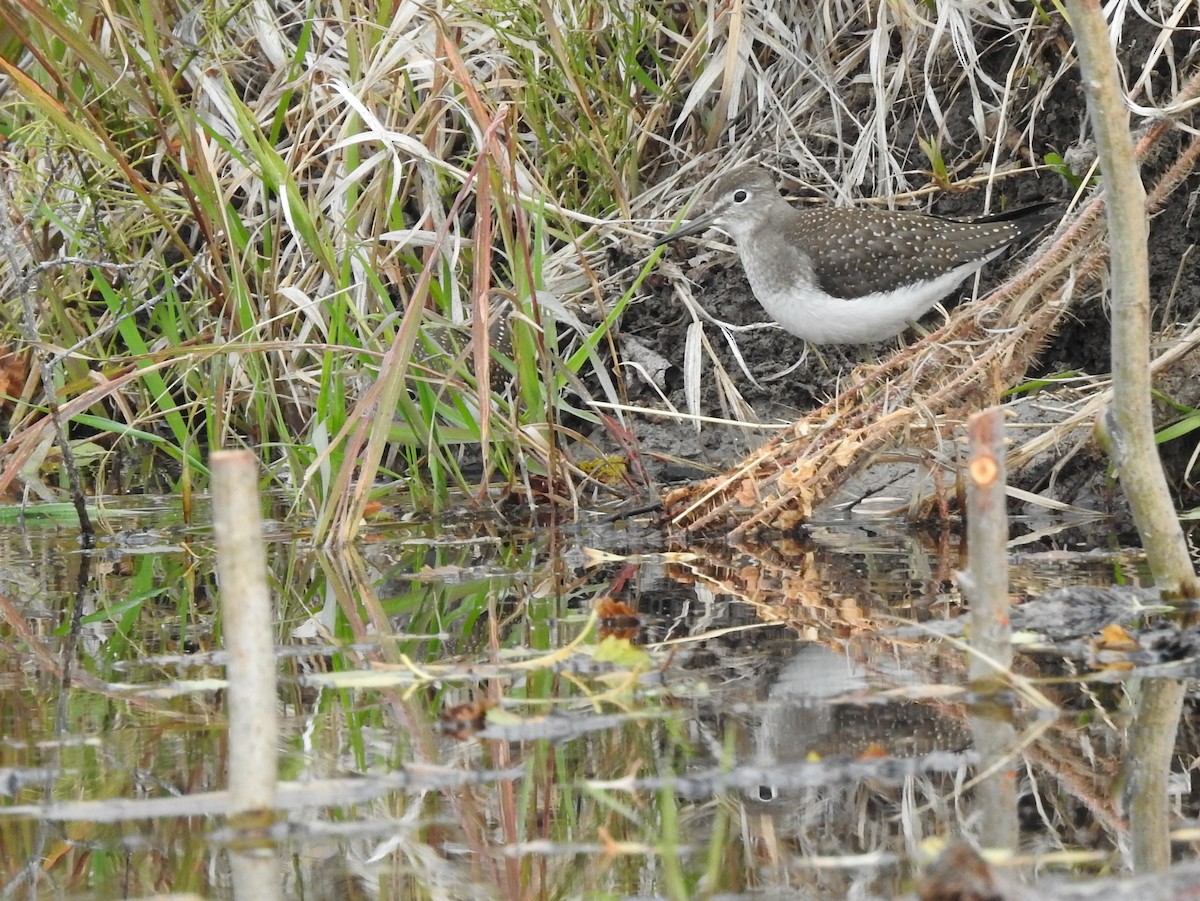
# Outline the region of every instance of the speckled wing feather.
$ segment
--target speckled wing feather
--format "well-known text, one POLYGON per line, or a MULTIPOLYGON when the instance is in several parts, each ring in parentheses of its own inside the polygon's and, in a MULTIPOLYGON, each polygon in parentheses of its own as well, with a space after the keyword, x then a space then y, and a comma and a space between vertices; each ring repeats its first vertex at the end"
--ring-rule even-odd
POLYGON ((856 297, 895 288, 897 271, 902 270, 910 281, 932 280, 964 265, 978 263, 981 267, 986 260, 1020 238, 1026 232, 1015 221, 960 222, 915 214, 837 208, 806 211, 797 220, 797 231, 813 264, 814 275, 820 288, 836 298, 856 297))

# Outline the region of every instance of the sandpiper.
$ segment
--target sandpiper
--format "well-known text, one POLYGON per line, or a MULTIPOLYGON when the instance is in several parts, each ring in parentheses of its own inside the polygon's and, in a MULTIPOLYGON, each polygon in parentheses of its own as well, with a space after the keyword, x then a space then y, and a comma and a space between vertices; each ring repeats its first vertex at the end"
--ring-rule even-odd
POLYGON ((846 208, 795 209, 782 198, 768 172, 757 165, 743 165, 720 178, 705 198, 696 218, 659 239, 656 246, 718 226, 732 237, 754 295, 772 319, 790 333, 815 344, 871 344, 898 335, 984 265, 1013 244, 1036 233, 1056 217, 1049 202, 969 221, 957 221, 918 213, 846 208))

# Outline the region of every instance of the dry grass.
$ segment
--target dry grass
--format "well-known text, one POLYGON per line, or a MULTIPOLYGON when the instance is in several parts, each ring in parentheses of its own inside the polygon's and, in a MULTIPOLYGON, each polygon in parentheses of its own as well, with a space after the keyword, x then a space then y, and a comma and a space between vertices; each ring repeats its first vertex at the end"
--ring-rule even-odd
MULTIPOLYGON (((1 187, 9 209, 0 264, 7 344, 32 349, 58 390, 63 441, 87 446, 86 481, 124 491, 153 472, 159 486, 204 485, 209 448, 248 446, 325 539, 352 537, 366 502, 379 485, 403 484, 422 505, 441 506, 454 489, 482 498, 485 486, 501 484, 532 505, 544 496, 578 504, 586 478, 571 462, 597 453, 579 437, 628 404, 617 325, 654 263, 613 264, 641 253, 707 174, 755 154, 793 173, 838 203, 866 195, 911 204, 944 186, 987 185, 1042 164, 1033 154, 1041 114, 1072 64, 1059 11, 1050 4, 819 3, 721 7, 710 21, 701 9, 596 0, 583 4, 493 2, 483 9, 396 3, 344 21, 308 2, 183 9, 119 4, 61 12, 30 2, 8 7, 1 124, 10 138, 1 187), (490 311, 502 298, 515 304, 512 352, 492 351, 485 336, 490 311), (514 372, 515 388, 492 393, 475 372, 514 372), (130 472, 143 451, 153 462, 130 472)), ((8 405, 0 488, 53 498, 60 465, 44 439, 51 406, 33 374, 8 405)), ((1148 107, 1174 97, 1194 66, 1189 3, 1163 1, 1138 8, 1162 29, 1129 74, 1134 100, 1148 107)), ((699 416, 702 380, 716 371, 726 416, 752 418, 733 377, 716 368, 710 325, 696 312, 686 359, 688 415, 699 416)), ((678 273, 665 269, 680 297, 691 291, 678 273)))
MULTIPOLYGON (((1084 206, 1047 248, 1032 257, 1021 271, 979 305, 958 308, 943 329, 857 376, 854 385, 786 430, 728 474, 672 493, 666 500, 675 525, 689 530, 734 526, 734 536, 763 527, 788 529, 808 518, 817 506, 852 475, 869 465, 881 452, 899 442, 923 448, 935 459, 954 459, 958 454, 948 450, 969 411, 998 403, 1008 388, 1021 382, 1075 299, 1101 276, 1108 257, 1101 222, 1102 200, 1094 199, 1084 206)), ((1200 151, 1200 139, 1175 147, 1171 163, 1147 200, 1148 212, 1156 212, 1180 185, 1179 172, 1191 170, 1200 151)), ((1012 462, 1017 466, 1047 446, 1068 443, 1072 432, 1091 425, 1091 420, 1075 414, 1019 449, 1012 462)), ((1143 160, 1173 133, 1165 123, 1143 134, 1137 154, 1143 160)), ((1194 325, 1162 356, 1159 367, 1180 359, 1198 339, 1194 325)), ((1109 393, 1098 385, 1095 394, 1081 403, 1085 410, 1097 411, 1109 393)), ((1200 86, 1199 77, 1182 91, 1181 102, 1200 86)))

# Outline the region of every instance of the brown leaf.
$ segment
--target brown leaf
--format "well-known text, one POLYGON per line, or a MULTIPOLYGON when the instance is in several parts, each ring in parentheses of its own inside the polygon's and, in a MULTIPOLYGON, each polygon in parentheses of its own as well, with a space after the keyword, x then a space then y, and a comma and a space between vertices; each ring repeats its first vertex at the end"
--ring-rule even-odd
POLYGON ((486 700, 460 704, 444 709, 439 716, 439 727, 442 732, 458 740, 463 740, 476 734, 484 728, 487 711, 495 704, 486 700))

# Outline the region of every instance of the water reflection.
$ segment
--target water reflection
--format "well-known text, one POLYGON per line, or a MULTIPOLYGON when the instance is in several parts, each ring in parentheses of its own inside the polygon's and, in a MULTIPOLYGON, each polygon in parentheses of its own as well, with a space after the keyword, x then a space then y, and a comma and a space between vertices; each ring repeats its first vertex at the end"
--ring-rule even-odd
MULTIPOLYGON (((278 852, 289 864, 275 880, 286 897, 487 897, 802 892, 818 897, 893 893, 906 886, 927 838, 978 835, 982 804, 973 786, 983 745, 1015 754, 1022 853, 1114 851, 1126 830, 1109 791, 1122 750, 1122 686, 1082 681, 1091 663, 1065 654, 1018 658, 1021 678, 1053 674, 1059 684, 1035 686, 1052 702, 1051 715, 1016 693, 1012 738, 980 737, 962 649, 950 633, 964 611, 953 581, 960 547, 952 534, 921 535, 896 526, 821 524, 809 535, 740 546, 670 543, 645 522, 553 530, 486 517, 405 522, 378 522, 357 551, 323 556, 277 525, 271 550, 281 726, 278 852), (633 614, 618 635, 602 641, 593 611, 603 599, 626 604, 633 614), (447 730, 443 716, 454 709, 479 711, 477 728, 447 730)), ((225 755, 222 641, 206 533, 180 524, 176 513, 140 506, 120 515, 122 538, 107 542, 79 593, 82 557, 69 533, 49 527, 0 532, 0 789, 0 880, 11 891, 46 897, 109 897, 169 890, 232 898, 234 870, 223 829, 225 755), (82 641, 69 644, 73 618, 82 641)), ((1136 579, 1137 566, 1118 554, 1078 556, 1062 548, 1024 548, 1012 583, 1039 593, 1051 584, 1111 584, 1115 572, 1136 579)), ((1195 812, 1190 786, 1175 786, 1178 809, 1195 812)))
POLYGON ((879 699, 877 692, 913 681, 914 672, 904 670, 899 659, 855 660, 852 645, 835 649, 809 642, 800 648, 769 687, 756 747, 756 759, 767 761, 823 759, 838 755, 853 759, 869 755, 907 757, 939 750, 963 750, 970 744, 959 725, 941 715, 936 708, 904 700, 889 702, 879 699))

